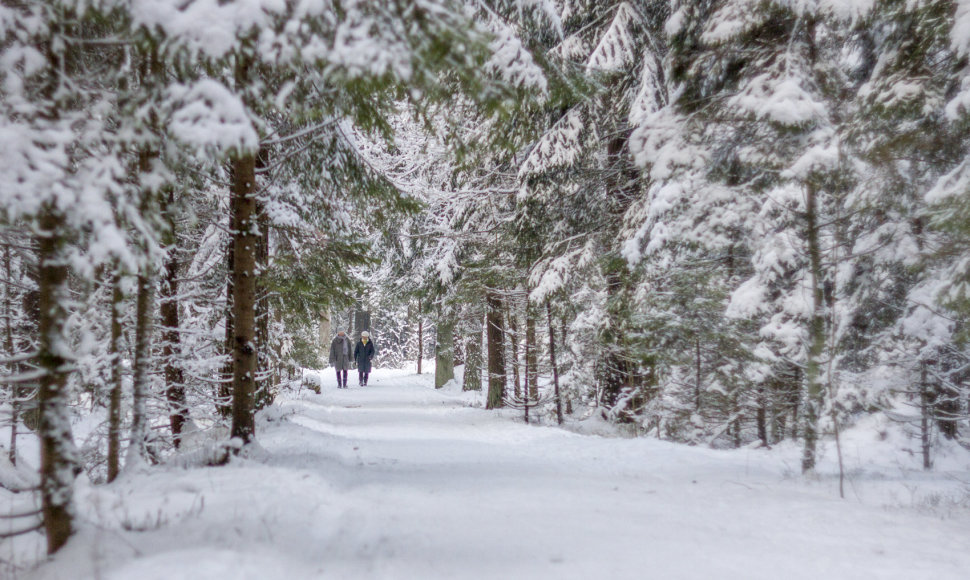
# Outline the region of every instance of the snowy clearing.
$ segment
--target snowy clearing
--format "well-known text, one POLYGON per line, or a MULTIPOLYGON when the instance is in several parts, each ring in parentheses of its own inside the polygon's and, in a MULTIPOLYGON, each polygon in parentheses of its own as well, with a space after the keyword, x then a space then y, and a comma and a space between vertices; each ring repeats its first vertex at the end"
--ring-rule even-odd
MULTIPOLYGON (((81 482, 76 496, 83 515, 81 532, 50 561, 31 571, 13 570, 12 577, 29 579, 194 580, 298 578, 814 578, 965 578, 970 565, 969 458, 940 459, 946 466, 928 475, 908 468, 876 445, 862 446, 875 438, 859 429, 846 437, 850 474, 846 500, 839 500, 831 451, 827 453, 815 481, 793 475, 798 465, 798 449, 718 451, 657 441, 580 435, 553 427, 527 426, 511 411, 487 412, 479 407, 481 394, 431 388, 433 376, 377 369, 368 387, 337 391, 331 371, 320 371, 322 395, 305 390, 284 396, 260 421, 259 451, 224 468, 159 468, 98 487, 81 482)), ((23 566, 43 556, 43 538, 35 535, 0 543, 0 559, 23 566)), ((22 505, 23 497, 2 494, 4 511, 22 505)))

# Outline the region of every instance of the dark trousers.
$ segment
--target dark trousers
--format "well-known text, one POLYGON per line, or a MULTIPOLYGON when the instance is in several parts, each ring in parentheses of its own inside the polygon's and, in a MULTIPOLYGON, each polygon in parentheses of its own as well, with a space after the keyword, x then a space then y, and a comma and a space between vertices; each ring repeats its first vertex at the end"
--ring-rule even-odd
POLYGON ((359 372, 359 384, 364 385, 366 385, 368 379, 369 373, 367 373, 359 372))
POLYGON ((336 372, 338 383, 338 387, 347 387, 348 371, 349 370, 345 369, 341 370, 337 368, 336 372))

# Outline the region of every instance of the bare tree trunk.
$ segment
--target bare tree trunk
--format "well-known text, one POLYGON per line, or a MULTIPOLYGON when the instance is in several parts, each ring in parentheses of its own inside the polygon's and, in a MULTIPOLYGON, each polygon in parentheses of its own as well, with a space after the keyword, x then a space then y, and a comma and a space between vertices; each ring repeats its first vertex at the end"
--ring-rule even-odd
MULTIPOLYGON (((233 359, 233 339, 235 335, 235 311, 233 305, 235 270, 235 241, 233 238, 227 246, 227 271, 225 316, 225 331, 224 346, 227 359, 220 377, 221 381, 217 389, 217 409, 223 419, 231 419, 232 411, 231 401, 233 393, 232 386, 234 368, 233 359)), ((230 196, 230 212, 233 217, 236 213, 236 196, 230 196)))
POLYGON ((418 344, 417 367, 417 373, 418 375, 422 374, 423 344, 423 320, 421 317, 420 307, 419 306, 418 315, 418 344))
POLYGON ((520 372, 519 347, 518 343, 519 339, 517 317, 514 306, 511 305, 507 310, 508 316, 509 340, 511 347, 511 359, 513 374, 513 391, 516 399, 522 398, 522 378, 520 372))
MULTIPOLYGON (((17 445, 19 414, 21 403, 21 390, 15 381, 11 386, 11 425, 10 444, 8 457, 12 465, 17 465, 17 445)), ((13 336, 13 311, 11 307, 12 299, 12 288, 10 284, 4 284, 5 348, 8 356, 13 357, 19 353, 15 353, 15 344, 13 336)), ((10 245, 4 247, 4 268, 8 276, 12 276, 12 263, 10 245)), ((10 375, 17 375, 20 364, 11 362, 9 371, 10 375)))
POLYGON ((695 401, 695 413, 699 413, 701 409, 702 376, 702 364, 700 339, 696 337, 695 342, 695 391, 694 395, 695 401))
MULTIPOLYGON (((254 408, 254 396, 256 389, 257 356, 256 339, 256 258, 257 234, 255 188, 255 156, 251 153, 244 153, 232 160, 233 191, 235 211, 233 218, 233 252, 234 270, 232 274, 233 292, 233 352, 232 414, 231 437, 240 439, 244 445, 251 442, 255 435, 254 408)), ((239 63, 237 67, 237 80, 245 81, 246 63, 239 63)))
POLYGON ((767 403, 765 391, 764 387, 758 387, 757 392, 758 406, 756 412, 756 419, 758 436, 764 447, 768 447, 769 445, 767 422, 767 403))
POLYGON ((932 412, 930 386, 927 377, 927 363, 924 361, 920 361, 920 395, 921 427, 920 431, 921 439, 921 446, 923 465, 924 470, 930 470, 932 467, 931 452, 931 442, 930 431, 932 422, 931 418, 932 412))
POLYGON ((235 211, 233 218, 233 259, 234 263, 233 280, 233 352, 232 419, 231 436, 242 440, 243 444, 251 442, 255 434, 254 413, 254 395, 256 388, 255 376, 257 367, 255 304, 256 300, 256 202, 253 195, 255 180, 255 157, 251 154, 245 154, 233 160, 233 192, 235 211))
POLYGON ((530 305, 527 305, 526 314, 526 383, 528 391, 528 399, 537 400, 539 395, 538 390, 538 363, 536 339, 536 320, 534 308, 530 305))
POLYGON ((331 338, 332 321, 330 312, 320 312, 319 340, 321 357, 321 366, 325 368, 328 364, 329 350, 331 338))
POLYGON ((436 363, 435 370, 435 388, 440 388, 449 381, 454 378, 454 332, 455 322, 451 313, 441 313, 436 328, 437 336, 435 350, 436 363))
POLYGON ((482 332, 481 315, 479 312, 475 317, 472 331, 470 332, 466 342, 465 352, 466 354, 465 366, 463 378, 463 391, 480 391, 482 388, 481 378, 482 356, 482 332))
POLYGON ((489 290, 486 297, 487 309, 486 321, 487 333, 488 381, 488 389, 486 409, 501 408, 504 404, 504 395, 506 379, 506 371, 504 355, 504 342, 503 305, 498 295, 489 290))
POLYGON ((147 459, 147 443, 148 429, 146 404, 150 389, 151 339, 153 327, 154 293, 153 281, 148 273, 144 273, 138 276, 138 286, 136 304, 136 331, 133 376, 132 422, 125 469, 139 465, 147 459))
POLYGON ((189 417, 189 411, 187 407, 183 373, 178 359, 181 355, 180 338, 181 340, 178 295, 179 290, 176 222, 173 214, 174 198, 174 190, 168 190, 166 204, 163 213, 167 219, 168 230, 165 242, 169 252, 165 266, 165 279, 161 287, 160 313, 162 325, 164 327, 162 355, 165 366, 166 395, 169 411, 169 422, 175 448, 180 447, 182 430, 189 417))
POLYGON ((552 372, 556 405, 557 423, 561 425, 563 421, 562 397, 560 391, 558 373, 556 361, 556 355, 555 336, 551 306, 547 299, 546 305, 550 346, 550 360, 552 372))
POLYGON ((124 294, 122 288, 122 276, 119 271, 114 274, 111 308, 111 342, 110 346, 111 366, 111 388, 109 398, 108 436, 107 467, 107 482, 114 481, 120 472, 121 406, 123 394, 123 355, 122 342, 123 336, 121 320, 124 306, 124 294))
POLYGON ((824 299, 822 287, 822 273, 821 252, 817 221, 817 192, 814 184, 808 183, 806 187, 806 239, 808 247, 810 267, 810 280, 812 291, 812 313, 809 322, 808 334, 809 346, 805 370, 806 395, 805 400, 804 444, 802 460, 802 472, 807 472, 815 469, 819 419, 823 404, 824 394, 820 362, 825 347, 824 299))
MULTIPOLYGON (((272 403, 274 397, 271 389, 272 381, 269 375, 273 357, 270 351, 270 312, 268 296, 269 292, 265 285, 260 283, 261 276, 256 275, 256 320, 257 372, 261 379, 261 383, 257 384, 254 396, 255 409, 262 409, 272 403)), ((256 211, 259 230, 256 249, 256 267, 258 271, 266 267, 269 260, 269 222, 261 203, 257 203, 256 211)))
POLYGON ((63 233, 66 228, 65 219, 51 208, 43 209, 38 221, 39 231, 37 236, 39 292, 39 340, 37 362, 42 374, 39 387, 40 423, 38 432, 41 450, 41 482, 42 510, 49 555, 57 552, 68 540, 74 530, 73 484, 79 470, 69 417, 67 383, 69 368, 65 325, 68 315, 66 306, 70 297, 67 285, 68 271, 63 233))

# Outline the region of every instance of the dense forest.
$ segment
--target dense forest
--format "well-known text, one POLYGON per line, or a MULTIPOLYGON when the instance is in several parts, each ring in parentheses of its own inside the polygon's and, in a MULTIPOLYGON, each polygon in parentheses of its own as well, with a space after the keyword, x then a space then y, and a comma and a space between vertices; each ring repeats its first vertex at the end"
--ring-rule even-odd
MULTIPOLYGON (((970 0, 22 0, 0 4, 0 373, 1 419, 12 427, 1 462, 18 465, 18 425, 40 437, 40 515, 15 533, 43 527, 53 554, 72 536, 73 482, 83 470, 94 483, 110 482, 126 469, 174 460, 220 464, 258 440, 254 416, 307 369, 325 368, 332 332, 369 330, 379 348, 377 366, 398 367, 434 357, 435 384, 486 390, 488 408, 519 408, 527 421, 556 425, 597 415, 636 435, 714 447, 765 446, 792 439, 802 445, 802 471, 814 470, 818 442, 878 413, 905 427, 928 470, 940 440, 970 447, 970 353, 966 325, 970 307, 970 0), (187 434, 227 428, 221 444, 189 456, 179 448, 187 434), (70 426, 79 413, 101 417, 94 437, 76 442, 70 426)), ((27 492, 32 483, 11 477, 1 486, 27 492)))

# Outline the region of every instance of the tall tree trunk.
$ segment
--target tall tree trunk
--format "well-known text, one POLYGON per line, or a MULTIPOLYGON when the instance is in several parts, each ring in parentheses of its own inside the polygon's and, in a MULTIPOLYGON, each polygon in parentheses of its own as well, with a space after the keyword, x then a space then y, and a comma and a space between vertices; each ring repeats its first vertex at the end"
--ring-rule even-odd
MULTIPOLYGON (((256 321, 257 371, 260 381, 256 387, 254 404, 256 409, 263 409, 272 403, 273 399, 271 373, 272 360, 277 357, 272 355, 270 351, 270 324, 269 291, 261 281, 262 276, 256 275, 256 321)), ((269 220, 261 203, 257 203, 256 209, 259 232, 256 253, 256 267, 258 272, 267 267, 269 260, 269 220)))
POLYGON ((819 419, 823 404, 824 384, 822 380, 820 360, 825 347, 824 304, 823 300, 821 251, 817 221, 817 193, 815 185, 810 182, 806 185, 806 239, 808 248, 810 268, 810 281, 812 293, 812 312, 809 322, 808 335, 809 345, 805 370, 805 381, 806 389, 803 436, 804 442, 802 461, 802 473, 813 470, 816 465, 816 451, 818 436, 819 419))
POLYGON ((321 359, 321 368, 325 368, 328 364, 329 350, 331 339, 331 315, 329 311, 320 312, 319 340, 321 359))
POLYGON ((767 419, 767 399, 764 387, 760 385, 757 390, 757 398, 758 406, 756 412, 756 423, 758 436, 765 448, 770 445, 768 436, 767 419))
POLYGON ((552 372, 556 405, 557 423, 561 425, 563 421, 562 397, 561 397, 556 359, 556 353, 555 334, 551 306, 547 299, 546 303, 550 348, 550 361, 552 372))
POLYGON ((423 344, 423 320, 421 317, 421 312, 419 306, 418 317, 418 343, 417 366, 417 373, 418 375, 422 374, 423 344))
POLYGON ((165 366, 166 397, 169 411, 169 422, 175 448, 180 448, 182 430, 189 417, 189 411, 187 406, 183 372, 178 359, 181 355, 180 339, 181 339, 178 296, 179 288, 176 221, 174 215, 174 189, 167 192, 163 213, 166 217, 168 229, 164 242, 169 252, 165 265, 165 278, 161 288, 160 313, 163 329, 163 342, 162 355, 165 366))
POLYGON ((37 363, 42 373, 39 386, 40 423, 38 432, 41 450, 41 484, 42 510, 49 555, 57 552, 67 541, 74 530, 73 484, 79 470, 69 417, 67 384, 69 363, 68 340, 65 330, 69 292, 67 285, 68 270, 63 233, 67 227, 64 218, 48 206, 43 209, 38 221, 38 230, 39 336, 37 363))
MULTIPOLYGON (((148 245, 145 241, 141 249, 146 263, 141 266, 137 281, 135 344, 132 390, 132 420, 129 445, 126 456, 125 470, 135 467, 146 461, 148 432, 147 401, 150 390, 152 355, 151 348, 154 329, 154 313, 155 301, 154 280, 155 272, 148 255, 148 245)), ((155 204, 156 190, 145 179, 155 169, 154 165, 159 156, 158 150, 146 145, 139 151, 138 162, 139 177, 142 182, 141 193, 141 210, 143 215, 152 216, 157 208, 155 204)), ((142 83, 149 85, 157 62, 157 55, 154 50, 142 61, 142 83)), ((149 123, 157 133, 159 131, 157 117, 154 111, 149 110, 149 123)))
MULTIPOLYGON (((251 442, 255 436, 254 405, 254 396, 256 389, 257 355, 256 340, 256 268, 257 234, 255 188, 255 154, 243 153, 232 160, 233 193, 235 212, 233 218, 233 242, 234 270, 232 275, 233 291, 233 317, 234 321, 233 344, 232 420, 231 437, 240 439, 244 445, 251 442)), ((240 64, 238 69, 244 69, 244 65, 240 64)))
POLYGON ((488 380, 488 390, 486 408, 490 409, 501 408, 504 404, 504 395, 506 379, 506 372, 504 356, 504 343, 503 306, 500 298, 496 293, 489 291, 486 296, 487 310, 486 320, 487 334, 488 380))
POLYGON ((507 310, 508 314, 509 341, 511 346, 511 359, 513 374, 513 391, 516 399, 522 398, 522 382, 520 370, 519 349, 519 339, 517 317, 514 306, 510 306, 507 310))
MULTIPOLYGON (((232 411, 231 401, 233 394, 233 373, 234 366, 233 361, 235 328, 235 310, 233 305, 235 272, 235 240, 233 237, 227 247, 226 254, 227 267, 226 290, 224 348, 224 352, 227 358, 220 377, 220 382, 217 388, 217 410, 223 419, 231 419, 232 411)), ((236 198, 234 194, 230 199, 230 212, 233 217, 236 213, 236 198)))
POLYGON ((538 389, 538 369, 536 321, 535 311, 533 306, 527 304, 526 313, 526 384, 528 391, 528 399, 537 400, 539 396, 538 389))
POLYGON ((926 361, 920 361, 920 411, 921 423, 920 428, 922 457, 924 470, 929 470, 932 468, 931 452, 931 441, 930 432, 933 414, 931 400, 930 384, 927 377, 927 365, 926 361))
POLYGON ((435 370, 435 388, 440 388, 449 381, 454 379, 454 331, 455 323, 453 315, 449 312, 439 313, 439 318, 436 330, 437 336, 435 350, 436 363, 435 370))
POLYGON ((138 276, 138 285, 136 303, 136 331, 132 391, 133 395, 132 406, 132 422, 125 466, 126 470, 139 465, 147 459, 147 439, 148 435, 147 404, 151 380, 150 367, 152 362, 151 351, 151 340, 153 329, 154 291, 154 283, 149 274, 145 273, 138 276))
POLYGON ((181 357, 179 323, 180 323, 177 299, 177 284, 174 257, 166 265, 166 279, 163 285, 160 315, 164 326, 162 356, 165 363, 165 391, 169 413, 169 422, 174 444, 177 449, 180 445, 183 428, 189 417, 184 386, 184 377, 177 358, 181 357))
POLYGON ((123 376, 122 319, 124 304, 124 295, 122 287, 123 278, 120 272, 116 272, 113 281, 111 308, 111 341, 110 345, 111 367, 111 388, 109 398, 107 471, 107 482, 114 481, 120 472, 120 447, 122 426, 121 411, 123 392, 123 376))
POLYGON ((701 409, 702 377, 702 368, 701 347, 699 338, 695 338, 695 374, 694 411, 699 414, 701 409))
POLYGON ((476 313, 471 331, 468 336, 465 348, 465 365, 463 379, 463 391, 480 391, 482 388, 481 376, 482 358, 482 334, 481 313, 476 313))
MULTIPOLYGON (((21 392, 17 382, 12 382, 11 387, 11 426, 9 450, 8 458, 12 465, 17 465, 17 444, 21 392)), ((12 285, 4 284, 5 349, 8 356, 13 357, 20 353, 15 353, 15 344, 13 333, 12 285)), ((4 270, 8 276, 13 277, 11 252, 8 244, 4 248, 4 270)), ((20 364, 12 362, 9 365, 9 372, 11 376, 18 374, 20 364)))

